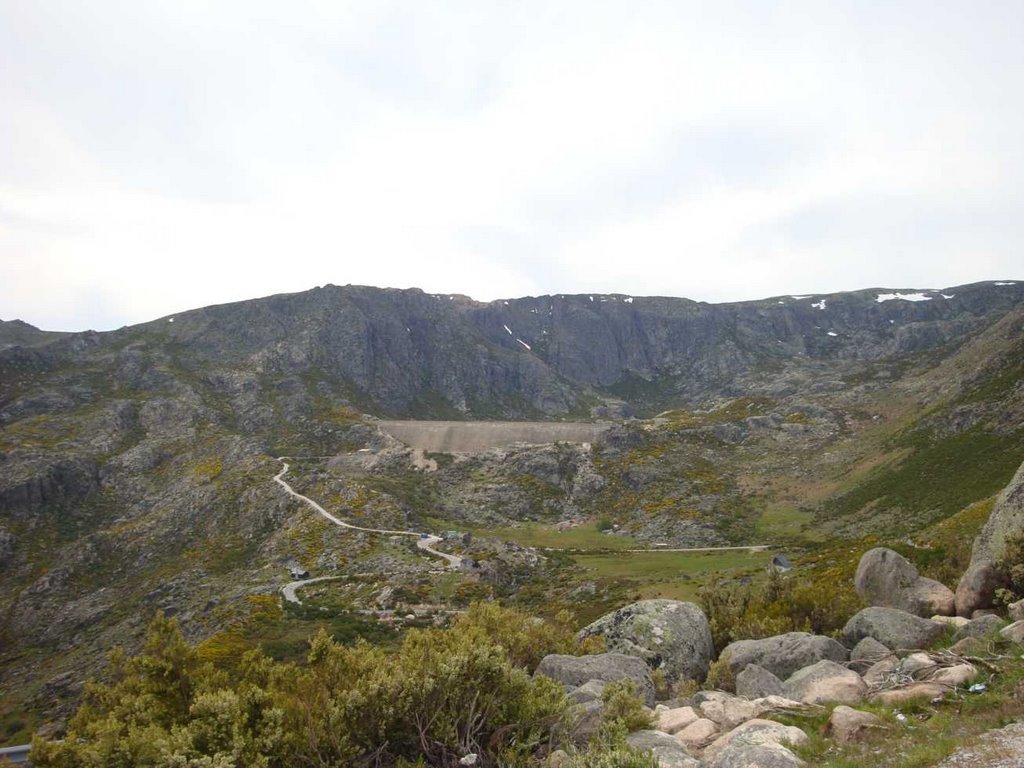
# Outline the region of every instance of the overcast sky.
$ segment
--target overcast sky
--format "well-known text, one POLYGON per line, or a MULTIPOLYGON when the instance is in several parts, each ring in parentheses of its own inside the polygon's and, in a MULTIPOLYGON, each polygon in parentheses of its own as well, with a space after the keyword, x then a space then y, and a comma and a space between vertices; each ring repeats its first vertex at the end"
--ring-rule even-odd
POLYGON ((281 2, 0 0, 0 314, 52 329, 109 329, 189 308, 333 283, 409 287, 486 299, 560 292, 610 292, 685 296, 709 302, 873 287, 940 287, 977 280, 1024 277, 1024 2, 549 2, 281 2))

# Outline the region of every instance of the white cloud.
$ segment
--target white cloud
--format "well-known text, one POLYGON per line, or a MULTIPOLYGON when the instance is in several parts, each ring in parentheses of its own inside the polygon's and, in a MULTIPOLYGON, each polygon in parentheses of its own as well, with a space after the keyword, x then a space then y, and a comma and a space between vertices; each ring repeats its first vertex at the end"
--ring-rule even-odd
POLYGON ((0 12, 0 279, 0 315, 60 328, 113 327, 205 304, 308 288, 325 282, 409 286, 482 298, 553 292, 672 294, 713 301, 878 286, 947 285, 1015 275, 1022 237, 1024 92, 1018 79, 1024 56, 1015 36, 1024 12, 1013 4, 778 4, 467 4, 443 8, 372 3, 36 3, 11 1, 0 12))

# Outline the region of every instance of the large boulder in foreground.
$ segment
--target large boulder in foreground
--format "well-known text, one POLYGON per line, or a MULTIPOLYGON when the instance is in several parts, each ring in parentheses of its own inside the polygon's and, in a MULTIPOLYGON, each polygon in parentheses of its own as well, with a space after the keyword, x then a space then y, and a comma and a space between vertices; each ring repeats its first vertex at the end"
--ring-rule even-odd
POLYGON ((1024 532, 1024 464, 1022 464, 1010 482, 998 496, 988 520, 975 540, 972 551, 971 566, 983 562, 998 562, 1005 553, 1007 540, 1024 532))
POLYGON ((861 557, 855 576, 855 588, 858 595, 870 605, 895 608, 924 617, 935 615, 951 615, 955 609, 954 593, 939 582, 920 576, 915 566, 895 551, 884 547, 870 549, 861 557))
POLYGON ((662 599, 652 599, 635 602, 602 617, 580 631, 580 639, 598 635, 603 637, 609 650, 643 659, 651 669, 662 669, 669 682, 687 679, 702 682, 706 678, 714 650, 710 625, 703 611, 693 603, 662 599))
POLYGON ((870 607, 861 610, 850 619, 844 627, 842 634, 844 643, 849 646, 853 647, 866 637, 871 637, 892 650, 904 649, 927 648, 943 634, 945 625, 892 608, 878 607, 870 607))
POLYGON ((996 590, 1003 585, 1003 578, 993 562, 988 560, 982 560, 972 563, 961 578, 955 594, 956 614, 962 617, 970 618, 976 610, 989 608, 993 605, 996 590))
POLYGON ((608 682, 625 679, 637 682, 639 693, 647 705, 653 707, 655 700, 655 688, 647 665, 641 660, 633 656, 613 652, 593 655, 577 656, 550 654, 542 659, 535 674, 543 675, 563 684, 569 691, 594 680, 608 682))
POLYGON ((783 681, 796 671, 825 659, 837 662, 846 662, 850 654, 844 646, 832 638, 800 632, 791 633, 753 640, 742 640, 731 643, 722 652, 720 658, 727 663, 734 676, 739 675, 749 664, 757 664, 783 681))

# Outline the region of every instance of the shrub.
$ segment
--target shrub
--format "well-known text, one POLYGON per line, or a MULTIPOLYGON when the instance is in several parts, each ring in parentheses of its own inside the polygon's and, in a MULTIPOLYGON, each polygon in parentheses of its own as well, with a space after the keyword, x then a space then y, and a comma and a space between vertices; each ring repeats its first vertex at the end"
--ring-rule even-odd
MULTIPOLYGON (((449 630, 411 630, 396 651, 386 651, 361 640, 348 646, 335 642, 323 628, 311 642, 305 667, 276 662, 258 651, 246 652, 238 663, 222 670, 201 661, 195 648, 186 643, 174 622, 159 616, 151 623, 142 653, 135 657, 113 654, 108 684, 90 684, 62 742, 34 741, 32 765, 54 768, 83 768, 147 766, 278 768, 293 765, 411 764, 450 765, 469 752, 480 754, 482 765, 520 765, 566 736, 570 707, 563 686, 544 677, 532 678, 523 666, 550 650, 568 650, 574 641, 567 621, 546 623, 494 605, 475 606, 449 630)), ((619 721, 632 725, 638 716, 622 692, 610 706, 619 721)))
POLYGON ((757 585, 720 585, 700 590, 700 602, 711 626, 717 652, 735 640, 760 638, 793 631, 805 631, 820 634, 835 633, 843 627, 848 619, 862 607, 861 601, 847 581, 822 574, 817 577, 796 577, 773 574, 765 583, 757 585))

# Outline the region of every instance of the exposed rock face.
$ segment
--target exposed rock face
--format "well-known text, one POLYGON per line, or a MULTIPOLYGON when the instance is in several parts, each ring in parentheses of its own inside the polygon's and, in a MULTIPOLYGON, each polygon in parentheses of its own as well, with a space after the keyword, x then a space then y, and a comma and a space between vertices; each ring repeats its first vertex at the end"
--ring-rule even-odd
POLYGON ((770 672, 780 679, 787 678, 796 671, 824 659, 844 663, 849 657, 849 653, 844 646, 831 638, 800 632, 794 632, 756 640, 741 640, 730 644, 722 651, 721 658, 725 659, 734 675, 738 674, 750 664, 756 664, 770 672))
POLYGON ((970 618, 976 610, 990 607, 993 603, 995 592, 1002 584, 1002 578, 993 562, 989 560, 981 559, 973 562, 961 578, 955 594, 956 612, 958 616, 970 618))
POLYGON ((696 604, 671 600, 658 599, 640 601, 626 606, 597 620, 581 631, 580 638, 598 635, 604 637, 608 649, 643 659, 651 669, 663 669, 669 681, 684 679, 703 681, 706 677, 714 649, 710 626, 702 610, 696 604))
POLYGON ((880 607, 870 607, 862 610, 849 620, 843 630, 843 639, 847 645, 854 646, 866 637, 871 637, 891 649, 927 648, 941 636, 944 627, 940 624, 896 609, 880 607))
POLYGON ((748 664, 736 677, 736 694, 749 699, 754 699, 774 695, 784 695, 784 689, 783 682, 776 675, 756 664, 748 664))
POLYGON ((998 497, 988 520, 973 544, 971 566, 987 561, 996 563, 1004 554, 1008 538, 1024 533, 1024 464, 1022 464, 1011 481, 998 497))
POLYGON ((867 686, 862 678, 855 672, 831 661, 822 660, 793 674, 785 682, 785 695, 789 698, 807 704, 821 704, 837 702, 847 704, 855 704, 861 701, 867 691, 867 686))
POLYGON ((576 688, 594 680, 608 682, 624 679, 633 680, 637 683, 640 694, 648 706, 654 706, 655 690, 648 667, 638 658, 619 653, 611 653, 581 656, 575 656, 551 654, 542 659, 535 674, 543 675, 563 684, 569 689, 576 688))
POLYGON ((870 729, 883 726, 882 720, 874 714, 854 709, 841 704, 834 709, 826 725, 826 734, 832 736, 837 742, 846 743, 860 740, 870 729))
POLYGON ((689 755, 685 748, 675 737, 659 731, 645 730, 632 733, 626 739, 628 745, 638 750, 653 753, 657 759, 660 768, 699 768, 700 762, 689 755))
POLYGON ((920 576, 916 568, 908 561, 896 552, 886 548, 875 548, 865 553, 860 560, 855 577, 855 588, 858 595, 871 605, 895 608, 926 617, 934 614, 949 615, 954 612, 954 593, 938 582, 920 576))

